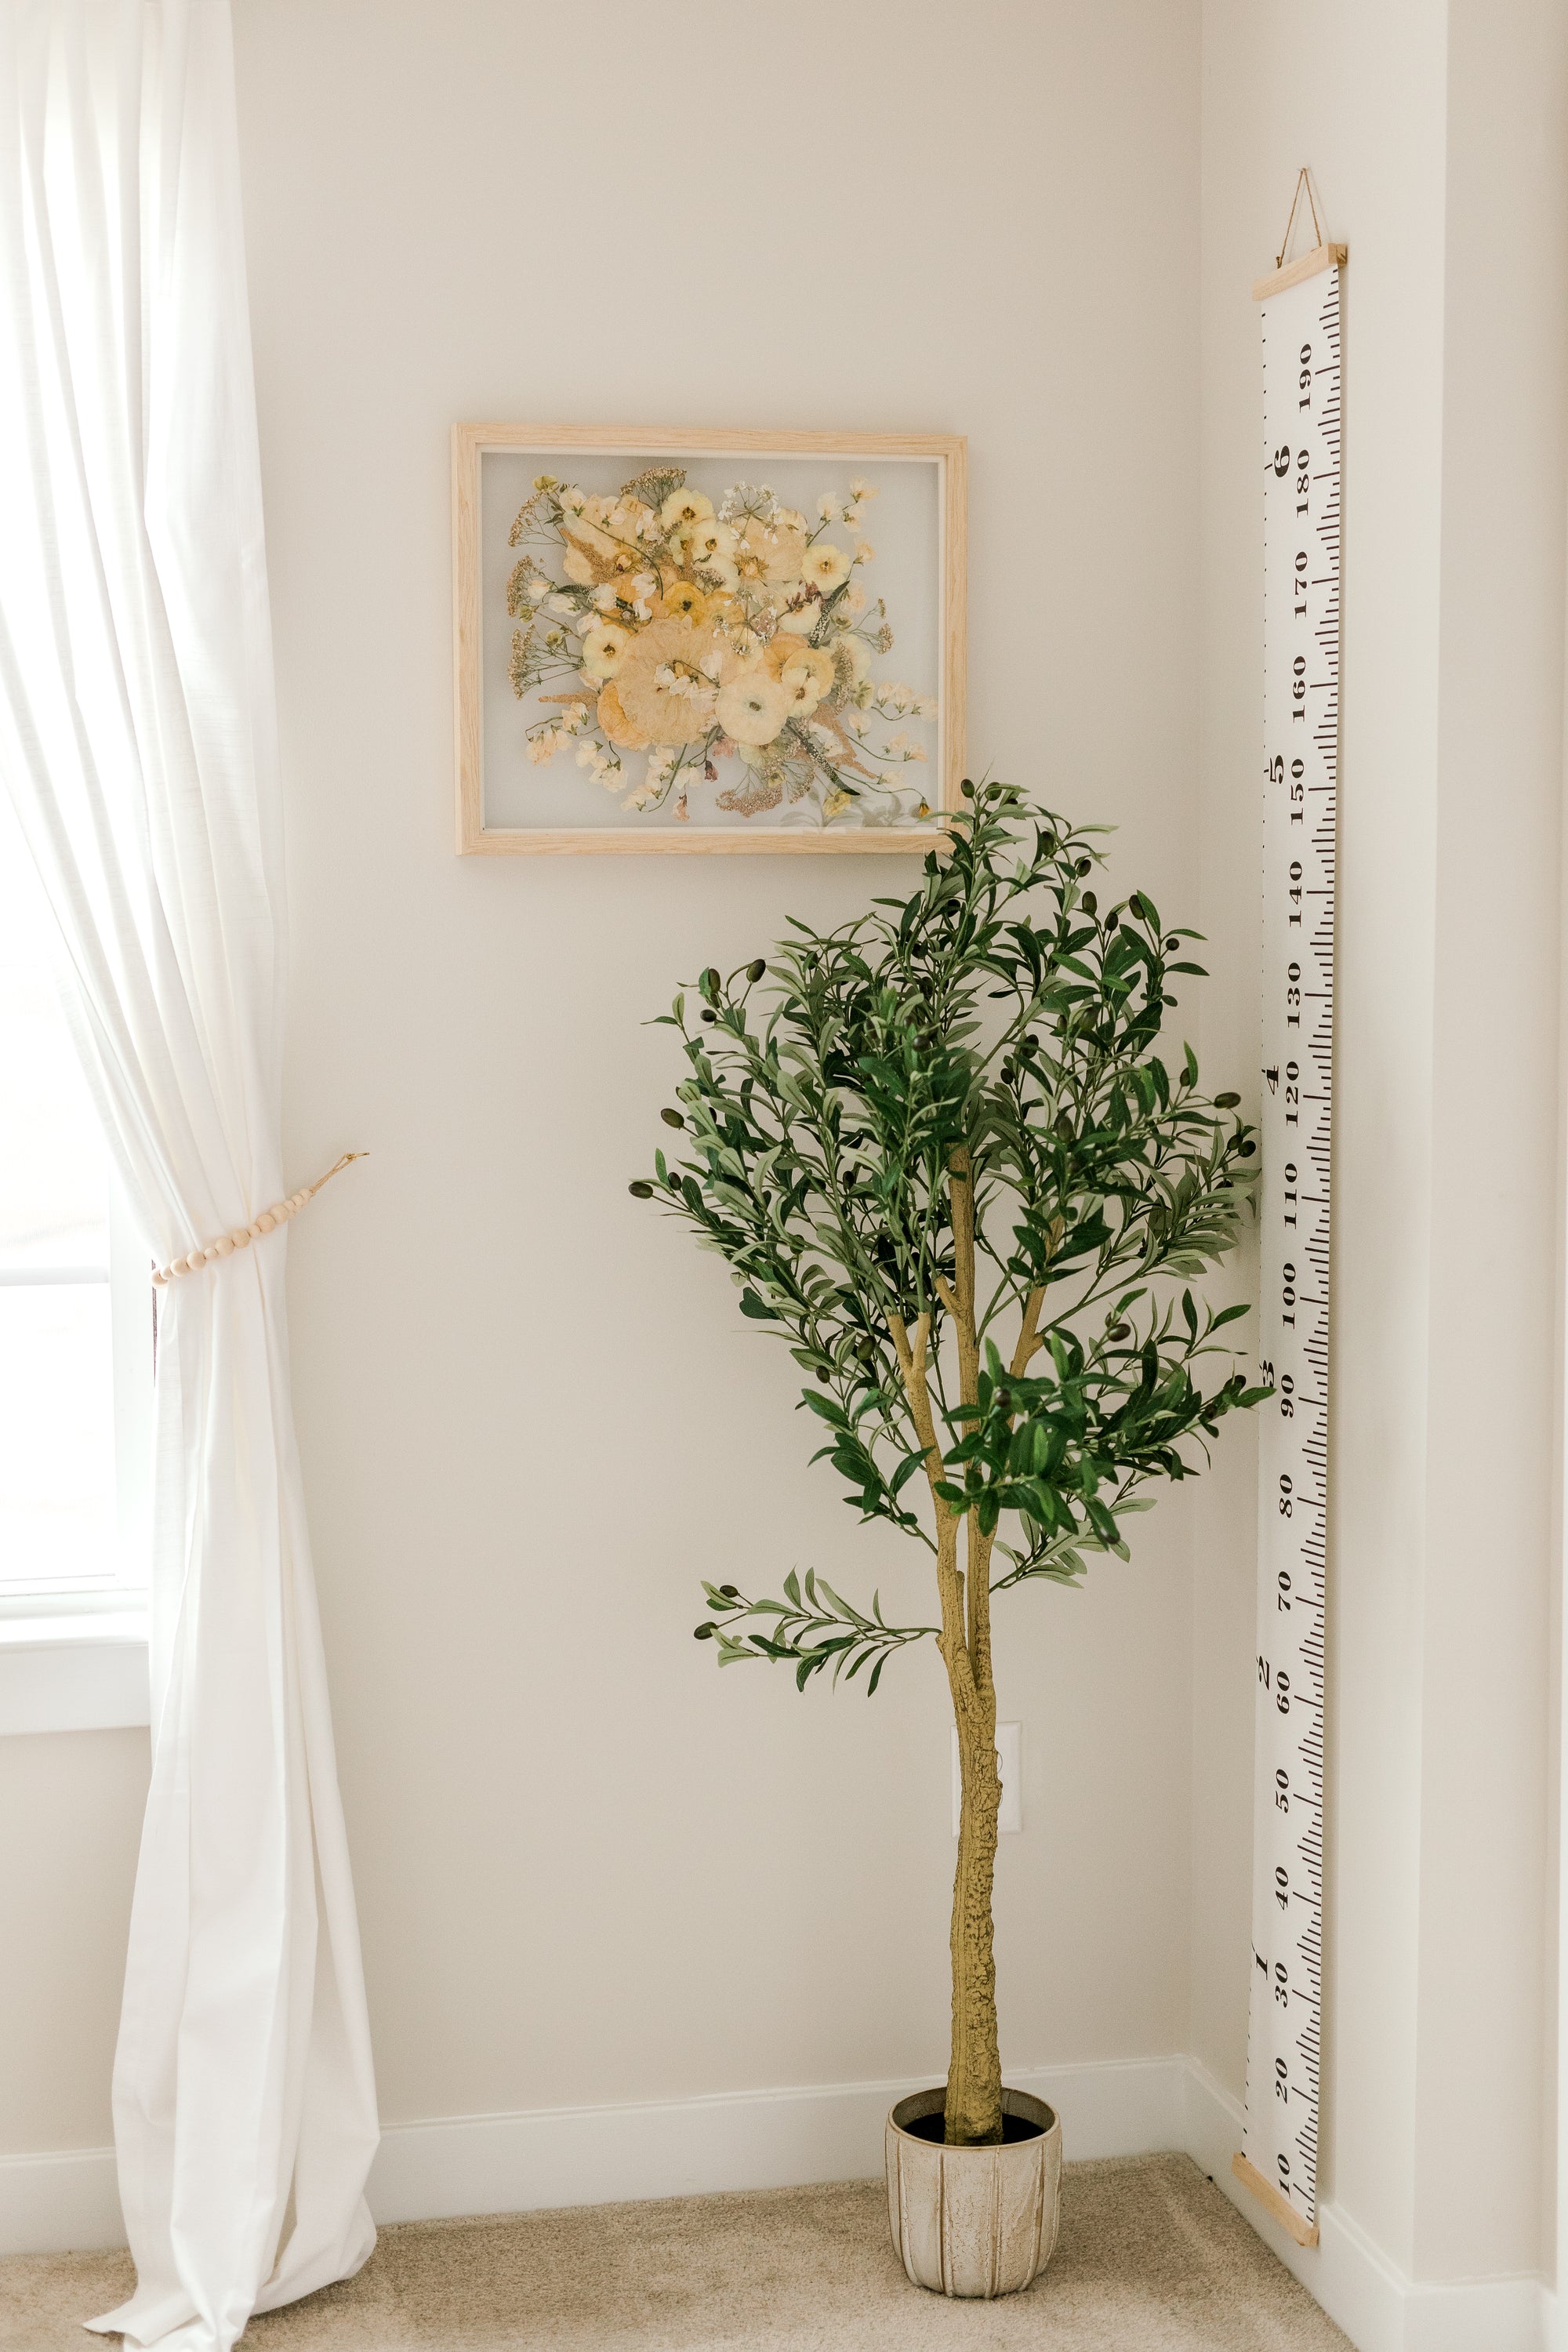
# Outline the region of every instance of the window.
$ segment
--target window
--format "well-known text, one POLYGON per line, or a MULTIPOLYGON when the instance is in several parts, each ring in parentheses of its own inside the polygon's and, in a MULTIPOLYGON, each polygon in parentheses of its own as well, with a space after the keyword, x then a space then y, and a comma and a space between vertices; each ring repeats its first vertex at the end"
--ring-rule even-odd
POLYGON ((135 1609, 144 1601, 153 1326, 147 1250, 136 1240, 111 1179, 100 1128, 57 992, 55 927, 4 791, 0 791, 0 1619, 85 1617, 135 1609))

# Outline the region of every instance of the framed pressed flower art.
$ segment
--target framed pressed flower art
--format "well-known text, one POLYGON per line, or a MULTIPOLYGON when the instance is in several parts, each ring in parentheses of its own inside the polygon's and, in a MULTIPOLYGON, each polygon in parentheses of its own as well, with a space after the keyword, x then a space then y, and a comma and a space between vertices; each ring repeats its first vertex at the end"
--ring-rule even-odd
POLYGON ((453 437, 458 853, 878 851, 928 847, 957 799, 963 759, 965 442, 959 437, 459 424, 453 437))

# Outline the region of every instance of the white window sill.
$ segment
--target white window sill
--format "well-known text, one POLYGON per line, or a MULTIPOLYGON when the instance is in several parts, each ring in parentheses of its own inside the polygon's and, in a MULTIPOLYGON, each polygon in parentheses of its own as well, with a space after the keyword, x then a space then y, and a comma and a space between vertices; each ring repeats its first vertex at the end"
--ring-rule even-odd
POLYGON ((75 1615, 21 1616, 0 1619, 0 1735, 137 1727, 150 1723, 147 1613, 144 1609, 75 1615))

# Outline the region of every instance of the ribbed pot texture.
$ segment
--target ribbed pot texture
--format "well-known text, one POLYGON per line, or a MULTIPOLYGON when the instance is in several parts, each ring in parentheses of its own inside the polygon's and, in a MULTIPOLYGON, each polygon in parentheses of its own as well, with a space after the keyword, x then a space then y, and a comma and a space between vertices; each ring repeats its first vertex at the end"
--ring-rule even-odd
POLYGON ((892 2107, 886 2128, 886 2158, 891 2233, 908 2276, 915 2284, 954 2297, 993 2298, 1026 2288, 1051 2258, 1058 2230, 1062 2150, 1061 2123, 1052 2107, 1025 2093, 1003 2089, 1003 2112, 1040 2126, 1037 2137, 995 2147, 950 2147, 911 2135, 910 2126, 942 2112, 945 2093, 940 2088, 913 2095, 892 2107))

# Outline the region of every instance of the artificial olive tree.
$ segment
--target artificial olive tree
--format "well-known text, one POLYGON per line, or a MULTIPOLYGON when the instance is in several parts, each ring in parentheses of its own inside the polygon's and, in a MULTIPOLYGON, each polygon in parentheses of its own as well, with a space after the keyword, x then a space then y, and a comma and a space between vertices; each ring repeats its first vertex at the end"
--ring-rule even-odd
POLYGON ((892 1653, 933 1635, 945 1667, 961 1753, 962 1810, 952 1924, 952 2025, 944 2127, 950 2145, 992 2144, 1003 2137, 991 1908, 999 1803, 991 1621, 994 1595, 1037 1580, 1076 1585, 1092 1552, 1129 1557, 1121 1525, 1155 1482, 1192 1475, 1224 1414, 1260 1400, 1214 1335, 1247 1308, 1208 1309, 1186 1284, 1235 1245, 1256 1145, 1230 1092, 1205 1097, 1190 1046, 1173 1070, 1160 1055, 1173 974, 1201 975, 1144 892, 1101 909, 1089 879, 1100 858, 1089 832, 1026 808, 1013 787, 964 784, 967 805, 908 900, 888 899, 826 935, 796 922, 791 941, 725 979, 710 968, 665 1017, 683 1038, 687 1072, 664 1121, 682 1132, 685 1158, 630 1189, 661 1201, 731 1265, 743 1314, 783 1336, 810 1381, 802 1394, 861 1519, 886 1519, 932 1556, 940 1624, 903 1624, 852 1605, 816 1571, 784 1578, 782 1599, 751 1599, 735 1582, 705 1586, 710 1615, 696 1629, 724 1665, 759 1658, 793 1664, 800 1688, 826 1667, 874 1691, 892 1653), (1200 1359, 1218 1355, 1227 1369, 1205 1392, 1200 1359))

